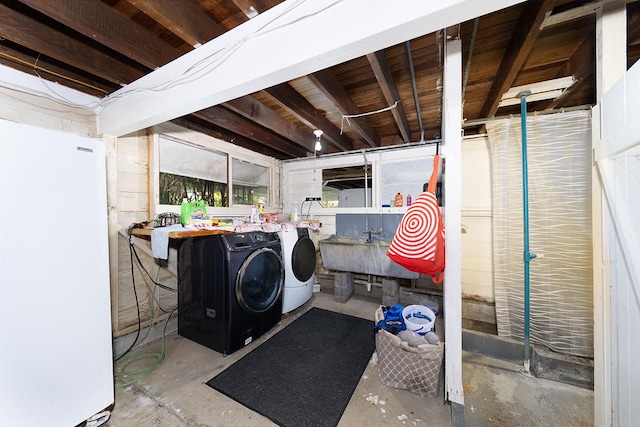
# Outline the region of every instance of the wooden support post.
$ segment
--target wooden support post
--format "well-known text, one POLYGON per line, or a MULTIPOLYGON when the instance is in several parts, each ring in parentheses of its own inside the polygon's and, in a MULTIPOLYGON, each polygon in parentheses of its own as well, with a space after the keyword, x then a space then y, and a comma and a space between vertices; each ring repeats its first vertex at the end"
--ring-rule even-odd
MULTIPOLYGON (((611 304, 611 278, 610 265, 611 217, 607 209, 603 184, 598 177, 598 169, 594 162, 592 169, 592 203, 594 298, 594 425, 613 425, 612 412, 618 412, 618 397, 612 394, 613 383, 617 374, 612 368, 616 350, 612 345, 615 327, 612 323, 611 304)), ((596 102, 600 105, 604 95, 626 72, 626 29, 627 23, 625 1, 619 1, 602 5, 596 13, 596 102)), ((601 152, 607 148, 603 146, 600 114, 593 114, 592 143, 596 157, 602 156, 601 152)))
POLYGON ((452 404, 452 418, 454 426, 459 424, 464 411, 464 397, 462 385, 462 318, 461 263, 462 254, 461 247, 461 188, 462 100, 462 43, 459 38, 447 40, 445 44, 445 50, 443 78, 443 124, 444 190, 446 194, 445 212, 444 216, 446 232, 446 256, 447 264, 444 280, 444 311, 446 345, 445 346, 445 396, 452 404))

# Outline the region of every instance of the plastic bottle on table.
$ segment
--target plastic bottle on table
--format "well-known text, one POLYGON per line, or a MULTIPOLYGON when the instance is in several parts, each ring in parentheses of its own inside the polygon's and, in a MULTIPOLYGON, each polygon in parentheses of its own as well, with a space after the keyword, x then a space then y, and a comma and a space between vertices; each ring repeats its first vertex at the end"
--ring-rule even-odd
POLYGON ((181 206, 181 224, 184 225, 188 222, 189 216, 189 203, 187 199, 188 198, 183 198, 183 200, 181 206))
POLYGON ((395 202, 395 207, 402 207, 403 205, 403 197, 401 193, 397 193, 394 200, 395 202))
POLYGON ((411 195, 407 195, 406 202, 406 207, 411 206, 412 202, 412 198, 411 195))
POLYGON ((300 205, 296 200, 291 206, 291 212, 290 219, 292 222, 296 222, 300 221, 301 217, 301 210, 300 205))

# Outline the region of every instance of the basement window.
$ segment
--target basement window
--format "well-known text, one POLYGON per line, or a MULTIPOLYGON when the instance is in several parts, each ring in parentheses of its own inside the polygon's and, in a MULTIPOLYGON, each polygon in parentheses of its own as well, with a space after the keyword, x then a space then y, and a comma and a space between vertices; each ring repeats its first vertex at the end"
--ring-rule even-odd
POLYGON ((270 183, 270 168, 235 158, 232 159, 232 181, 233 205, 253 205, 262 200, 268 207, 269 203, 270 183))
POLYGON ((186 142, 172 139, 162 136, 159 140, 159 203, 169 205, 180 205, 185 197, 189 202, 201 198, 209 207, 225 207, 229 205, 228 200, 227 155, 217 151, 201 147, 194 146, 186 142))

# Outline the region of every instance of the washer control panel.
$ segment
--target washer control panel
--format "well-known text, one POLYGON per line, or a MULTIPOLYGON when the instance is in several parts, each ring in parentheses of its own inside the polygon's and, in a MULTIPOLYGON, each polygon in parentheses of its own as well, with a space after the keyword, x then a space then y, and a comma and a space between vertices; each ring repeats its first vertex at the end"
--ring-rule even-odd
POLYGON ((220 236, 229 250, 235 251, 251 249, 257 247, 274 244, 279 244, 279 238, 277 233, 270 233, 259 231, 251 231, 253 232, 239 233, 233 233, 221 235, 220 236))

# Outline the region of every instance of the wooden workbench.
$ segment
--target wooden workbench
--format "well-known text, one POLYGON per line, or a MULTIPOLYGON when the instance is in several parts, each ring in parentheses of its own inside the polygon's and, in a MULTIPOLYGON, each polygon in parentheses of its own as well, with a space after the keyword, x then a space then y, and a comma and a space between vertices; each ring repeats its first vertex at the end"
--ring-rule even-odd
MULTIPOLYGON (((222 234, 232 233, 233 232, 228 230, 222 229, 207 229, 197 230, 185 229, 182 231, 173 231, 169 233, 169 238, 174 239, 182 239, 186 238, 204 236, 222 234)), ((134 228, 131 230, 131 234, 138 237, 150 237, 152 232, 153 228, 134 228)))

